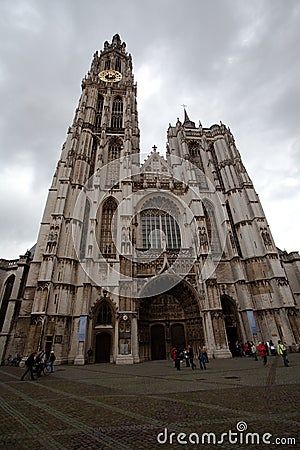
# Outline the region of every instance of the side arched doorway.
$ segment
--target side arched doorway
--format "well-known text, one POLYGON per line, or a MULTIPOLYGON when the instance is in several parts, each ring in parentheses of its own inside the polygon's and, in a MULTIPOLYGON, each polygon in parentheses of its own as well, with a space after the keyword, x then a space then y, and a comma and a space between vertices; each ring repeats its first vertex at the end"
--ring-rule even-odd
POLYGON ((93 362, 98 363, 107 363, 113 360, 113 351, 115 316, 112 301, 106 296, 101 298, 95 306, 93 312, 93 327, 91 343, 94 356, 93 362))
POLYGON ((239 325, 237 308, 233 299, 225 295, 224 294, 221 298, 222 311, 224 318, 226 331, 228 342, 229 348, 233 356, 235 356, 236 347, 235 343, 241 340, 242 338, 239 325))
POLYGON ((1 333, 2 329, 4 323, 7 310, 9 301, 12 291, 13 285, 15 280, 15 276, 11 275, 7 280, 5 284, 5 288, 4 293, 1 304, 0 305, 0 331, 1 333))
POLYGON ((95 359, 95 363, 106 363, 110 362, 111 346, 111 334, 108 332, 101 332, 96 334, 96 338, 95 359))
POLYGON ((171 351, 173 347, 184 348, 189 344, 194 348, 195 355, 199 346, 205 344, 203 321, 200 312, 197 294, 187 282, 183 281, 167 291, 152 297, 144 297, 139 302, 138 336, 140 361, 171 358, 171 351))

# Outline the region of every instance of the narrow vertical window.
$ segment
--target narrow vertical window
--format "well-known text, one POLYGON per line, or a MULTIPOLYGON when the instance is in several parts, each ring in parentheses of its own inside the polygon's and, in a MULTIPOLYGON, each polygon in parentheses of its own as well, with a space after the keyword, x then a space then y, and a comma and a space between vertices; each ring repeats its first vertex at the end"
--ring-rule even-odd
POLYGON ((220 250, 220 244, 218 232, 217 227, 217 223, 215 218, 215 214, 213 205, 208 201, 204 199, 203 206, 204 214, 206 222, 206 225, 209 241, 211 245, 211 252, 214 253, 218 253, 220 250))
POLYGON ((100 242, 100 250, 102 254, 105 258, 112 258, 116 256, 116 250, 114 242, 114 234, 116 231, 116 219, 114 218, 114 214, 117 208, 117 203, 114 198, 110 197, 110 198, 106 200, 103 206, 102 211, 101 229, 100 242))
POLYGON ((111 127, 115 129, 120 129, 122 128, 123 118, 123 102, 121 97, 117 96, 114 100, 113 102, 112 109, 111 123, 111 127))
POLYGON ((117 138, 112 138, 109 144, 108 153, 108 157, 107 161, 108 163, 106 175, 106 188, 118 188, 119 184, 119 179, 120 163, 119 159, 121 155, 121 151, 122 141, 117 138))
POLYGON ((121 61, 119 57, 117 57, 115 61, 115 70, 116 70, 120 72, 121 72, 121 61))
POLYGON ((104 100, 102 95, 99 94, 98 99, 96 112, 96 116, 95 127, 97 132, 99 130, 101 126, 102 112, 103 108, 103 104, 104 100))
POLYGON ((97 322, 96 320, 97 325, 111 325, 112 323, 112 313, 111 308, 107 301, 103 301, 100 306, 99 311, 97 317, 97 322))
POLYGON ((90 204, 88 200, 86 200, 86 202, 83 220, 82 225, 82 229, 80 245, 80 250, 79 254, 80 260, 85 258, 86 256, 87 235, 90 212, 90 204))

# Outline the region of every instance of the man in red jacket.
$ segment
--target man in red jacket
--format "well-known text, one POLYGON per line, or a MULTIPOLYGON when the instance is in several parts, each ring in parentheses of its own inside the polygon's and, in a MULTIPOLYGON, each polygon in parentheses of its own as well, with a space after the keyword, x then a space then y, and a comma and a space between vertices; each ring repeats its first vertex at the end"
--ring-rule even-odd
POLYGON ((265 344, 264 344, 260 341, 257 348, 258 351, 263 360, 263 365, 266 365, 267 363, 267 350, 265 344))

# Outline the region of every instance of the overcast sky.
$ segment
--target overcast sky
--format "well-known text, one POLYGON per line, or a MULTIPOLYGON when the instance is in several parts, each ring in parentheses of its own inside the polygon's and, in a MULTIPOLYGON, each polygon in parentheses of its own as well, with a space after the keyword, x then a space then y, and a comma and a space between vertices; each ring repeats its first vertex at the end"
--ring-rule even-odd
POLYGON ((230 127, 247 170, 259 195, 277 246, 288 251, 300 250, 299 226, 300 220, 299 164, 300 160, 299 118, 300 40, 300 2, 296 0, 191 0, 187 1, 165 0, 142 1, 138 0, 117 0, 113 2, 98 0, 0 0, 0 147, 1 157, 0 196, 1 226, 0 258, 13 259, 32 247, 36 240, 47 194, 68 128, 71 124, 81 91, 81 80, 89 69, 93 53, 103 48, 104 41, 110 41, 115 33, 119 33, 133 57, 135 79, 138 87, 138 106, 141 135, 141 152, 148 153, 155 143, 161 154, 165 153, 166 133, 169 123, 175 125, 177 117, 183 118, 182 104, 186 104, 190 119, 207 127, 221 121, 230 127))

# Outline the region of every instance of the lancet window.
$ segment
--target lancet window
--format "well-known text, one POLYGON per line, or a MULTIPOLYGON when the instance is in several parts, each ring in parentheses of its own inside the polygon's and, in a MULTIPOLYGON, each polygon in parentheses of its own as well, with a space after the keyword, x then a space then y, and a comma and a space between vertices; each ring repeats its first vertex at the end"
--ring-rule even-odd
POLYGON ((119 57, 117 57, 115 61, 115 70, 116 70, 120 72, 121 72, 121 61, 119 57))
POLYGON ((87 235, 89 221, 90 211, 90 204, 88 200, 86 200, 83 222, 82 223, 82 231, 80 245, 80 259, 84 259, 86 256, 87 235))
POLYGON ((115 238, 116 228, 116 218, 113 216, 117 208, 117 203, 114 198, 110 197, 105 202, 102 208, 101 230, 100 241, 100 250, 102 254, 105 258, 112 258, 116 256, 116 250, 114 242, 115 238))
POLYGON ((100 93, 98 97, 98 98, 96 114, 96 131, 100 129, 101 125, 102 114, 104 98, 103 97, 100 93))
POLYGON ((111 325, 112 323, 112 313, 111 308, 108 302, 107 301, 103 301, 100 306, 97 316, 97 320, 96 321, 97 325, 111 325))
POLYGON ((115 129, 119 129, 122 128, 123 118, 123 102, 121 97, 119 96, 118 96, 114 99, 112 109, 111 123, 111 127, 115 129))

